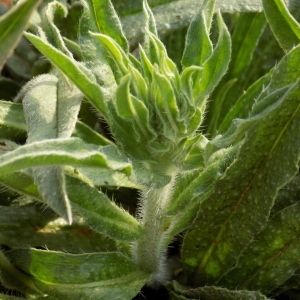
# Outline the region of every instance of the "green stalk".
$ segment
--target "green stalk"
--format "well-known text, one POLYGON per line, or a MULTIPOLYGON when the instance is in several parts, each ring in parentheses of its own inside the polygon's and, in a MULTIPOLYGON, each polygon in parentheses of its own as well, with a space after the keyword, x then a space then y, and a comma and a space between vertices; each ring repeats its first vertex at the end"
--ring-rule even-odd
POLYGON ((166 253, 169 239, 167 231, 168 227, 168 221, 165 213, 171 198, 174 185, 175 185, 178 171, 173 171, 171 174, 172 180, 166 185, 159 188, 154 187, 146 188, 142 191, 141 202, 141 206, 139 219, 145 230, 144 238, 137 241, 133 244, 132 251, 133 257, 137 265, 144 271, 151 274, 151 277, 147 285, 153 285, 162 284, 166 281, 168 276, 166 268, 165 269, 166 253))

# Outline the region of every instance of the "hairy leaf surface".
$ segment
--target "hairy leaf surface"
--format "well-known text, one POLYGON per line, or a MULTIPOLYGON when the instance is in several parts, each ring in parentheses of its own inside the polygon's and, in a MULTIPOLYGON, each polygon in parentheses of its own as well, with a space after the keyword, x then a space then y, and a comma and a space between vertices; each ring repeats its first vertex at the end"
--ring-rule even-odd
POLYGON ((26 28, 29 22, 29 20, 33 12, 36 8, 41 2, 40 0, 27 0, 21 2, 0 18, 0 70, 2 69, 3 65, 17 44, 21 37, 23 32, 26 28))
MULTIPOLYGON (((256 104, 257 110, 256 115, 257 121, 247 131, 245 138, 235 161, 226 171, 223 177, 217 182, 214 193, 202 202, 196 218, 186 236, 183 249, 183 260, 190 279, 196 284, 211 284, 218 280, 233 264, 243 250, 266 223, 276 195, 279 189, 295 176, 298 170, 299 154, 300 145, 295 141, 300 125, 299 83, 295 82, 280 98, 274 97, 263 98, 256 104), (263 105, 265 98, 268 104, 263 105), (257 154, 254 160, 253 153, 257 154), (284 155, 285 160, 281 160, 284 155)), ((299 46, 289 54, 277 67, 268 90, 269 93, 284 84, 278 79, 283 76, 290 85, 293 78, 300 76, 292 66, 300 50, 299 46)), ((263 95, 268 93, 264 90, 263 95)))
POLYGON ((75 255, 59 252, 30 249, 31 250, 14 250, 7 252, 12 262, 17 266, 27 273, 33 275, 33 281, 37 287, 47 294, 56 298, 61 298, 71 300, 78 298, 90 300, 97 299, 102 300, 118 298, 122 295, 122 299, 126 300, 130 300, 137 294, 148 278, 148 275, 140 271, 134 263, 129 258, 122 254, 114 252, 110 253, 96 253, 75 255))

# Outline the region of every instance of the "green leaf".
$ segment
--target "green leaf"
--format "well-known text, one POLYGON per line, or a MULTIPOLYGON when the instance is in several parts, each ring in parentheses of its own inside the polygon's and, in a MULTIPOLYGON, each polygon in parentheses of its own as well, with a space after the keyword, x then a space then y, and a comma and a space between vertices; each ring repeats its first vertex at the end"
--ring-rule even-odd
POLYGON ((129 74, 122 79, 122 80, 116 91, 116 105, 118 114, 122 117, 134 123, 136 132, 145 139, 151 140, 154 134, 153 130, 150 125, 149 118, 149 112, 144 103, 130 94, 130 82, 131 78, 129 74))
POLYGON ((1 126, 5 126, 23 131, 26 131, 27 129, 22 106, 21 104, 5 101, 0 101, 0 124, 1 126))
POLYGON ((73 132, 73 135, 82 139, 84 142, 100 146, 111 145, 113 145, 113 142, 112 142, 94 130, 84 123, 78 120, 77 120, 75 128, 73 132))
POLYGON ((128 73, 128 69, 129 60, 125 51, 110 37, 106 35, 94 33, 90 32, 91 37, 92 37, 96 40, 101 43, 109 53, 118 67, 118 71, 122 73, 123 76, 127 74, 128 73))
POLYGON ((40 0, 29 0, 21 2, 4 15, 0 17, 0 70, 2 69, 3 65, 17 44, 21 37, 23 32, 26 28, 28 24, 30 18, 33 12, 36 8, 41 2, 40 0))
POLYGON ((54 23, 54 18, 60 15, 65 18, 67 16, 68 12, 66 3, 55 1, 50 2, 46 1, 48 2, 43 3, 39 9, 41 17, 42 15, 41 21, 41 27, 45 33, 49 42, 56 48, 67 55, 71 58, 73 57, 71 53, 66 46, 62 37, 59 30, 54 23))
POLYGON ((32 249, 28 250, 14 250, 7 252, 11 260, 15 265, 33 276, 33 280, 37 287, 49 295, 59 299, 73 300, 74 299, 84 299, 88 300, 97 299, 101 300, 121 298, 125 300, 131 300, 139 291, 148 279, 148 275, 140 271, 134 263, 127 257, 120 253, 96 253, 76 255, 50 251, 44 251, 32 249))
POLYGON ((221 132, 225 132, 226 130, 229 126, 232 121, 236 118, 240 118, 240 119, 249 117, 251 110, 251 109, 255 102, 254 101, 261 93, 265 85, 269 83, 271 75, 271 73, 269 73, 257 80, 254 84, 250 86, 246 93, 239 98, 236 103, 231 109, 224 119, 222 123, 219 128, 220 133, 221 132))
POLYGON ((91 187, 85 183, 73 177, 66 177, 66 182, 68 195, 72 204, 72 208, 82 216, 87 224, 94 230, 115 239, 125 241, 133 241, 138 239, 143 236, 143 228, 137 220, 129 214, 124 211, 111 201, 106 195, 91 187))
MULTIPOLYGON (((82 94, 77 90, 75 86, 69 88, 61 76, 58 82, 58 78, 52 75, 41 75, 28 83, 23 89, 24 97, 23 102, 24 110, 28 131, 28 136, 27 143, 29 143, 50 139, 69 137, 74 129, 82 97, 82 94)), ((62 167, 38 167, 32 169, 32 173, 41 195, 48 205, 67 220, 71 225, 72 219, 72 215, 69 200, 66 194, 64 179, 64 172, 62 167)))
POLYGON ((3 253, 4 252, 0 251, 0 271, 1 275, 0 277, 0 281, 6 288, 11 289, 17 290, 25 294, 31 293, 36 294, 40 294, 38 290, 35 286, 31 278, 27 275, 26 275, 15 267, 7 258, 3 253))
POLYGON ((298 173, 298 175, 294 177, 291 181, 280 190, 276 198, 274 206, 272 208, 272 214, 274 214, 278 212, 288 206, 297 203, 300 199, 300 176, 298 173))
POLYGON ((155 100, 155 104, 156 112, 160 119, 161 124, 162 122, 163 133, 167 138, 174 142, 178 136, 180 132, 179 131, 179 110, 176 101, 175 93, 167 77, 154 71, 152 75, 154 80, 153 89, 153 95, 156 95, 155 100))
MULTIPOLYGON (((238 97, 242 94, 245 87, 244 81, 249 78, 249 73, 248 68, 252 61, 253 54, 257 47, 257 45, 265 28, 266 20, 263 13, 245 13, 239 15, 234 27, 234 31, 232 35, 232 49, 231 62, 228 71, 215 91, 212 97, 214 100, 209 103, 207 120, 208 126, 207 132, 208 132, 214 136, 218 133, 220 124, 230 109, 238 101, 238 97)), ((252 103, 249 99, 249 104, 242 108, 242 111, 245 111, 247 116, 251 110, 252 103)))
POLYGON ((91 230, 86 224, 75 219, 71 227, 67 222, 60 218, 49 209, 46 209, 39 205, 34 206, 10 207, 1 207, 0 224, 0 240, 1 244, 14 249, 28 249, 28 247, 44 247, 50 250, 63 251, 70 253, 86 253, 111 250, 117 250, 116 242, 91 230))
POLYGON ((123 33, 120 21, 118 17, 110 0, 87 0, 92 5, 94 9, 95 18, 98 27, 98 31, 103 34, 110 36, 113 40, 117 42, 126 53, 128 53, 128 43, 126 38, 123 33))
POLYGON ((131 169, 131 165, 126 157, 119 154, 115 146, 105 146, 99 147, 90 144, 86 144, 81 140, 77 138, 68 138, 66 139, 55 139, 36 142, 20 147, 13 151, 3 154, 0 158, 0 171, 2 174, 9 173, 26 168, 47 165, 69 165, 87 167, 94 167, 107 168, 120 171, 130 175, 131 169))
POLYGON ((24 172, 20 171, 17 171, 19 172, 15 172, 6 174, 1 174, 0 177, 0 182, 5 186, 23 195, 25 195, 41 202, 45 202, 44 201, 39 193, 39 192, 36 185, 35 185, 32 177, 24 172))
MULTIPOLYGON (((156 21, 157 31, 160 32, 178 29, 179 28, 183 28, 188 26, 193 18, 199 10, 204 1, 194 0, 178 0, 176 1, 170 1, 168 4, 164 1, 152 8, 152 11, 156 21)), ((145 20, 143 12, 136 12, 136 9, 134 13, 123 16, 121 19, 125 36, 136 45, 140 40, 143 35, 144 21, 145 20)), ((238 0, 230 1, 230 6, 227 0, 217 1, 215 7, 215 11, 219 10, 223 13, 260 12, 264 9, 261 0, 254 0, 245 2, 245 0, 238 0)), ((290 10, 299 7, 298 2, 294 0, 287 0, 286 3, 290 10)), ((159 2, 155 1, 155 5, 159 2)))
MULTIPOLYGON (((83 59, 85 65, 95 77, 98 83, 104 88, 106 101, 112 100, 115 92, 116 84, 114 75, 110 66, 105 47, 100 43, 95 43, 95 39, 90 34, 90 32, 101 33, 101 26, 102 20, 98 19, 97 11, 101 14, 105 13, 101 8, 104 2, 104 8, 109 9, 110 5, 106 1, 96 0, 86 0, 88 1, 80 0, 81 3, 84 9, 79 25, 79 37, 78 41, 83 59)), ((114 30, 110 29, 116 34, 117 20, 111 20, 114 25, 114 30)), ((117 40, 121 42, 122 38, 117 40)), ((113 14, 112 10, 109 11, 113 14)), ((105 23, 105 18, 103 22, 105 23)))
MULTIPOLYGON (((121 187, 125 187, 129 188, 140 189, 141 187, 140 182, 139 184, 141 178, 133 172, 130 177, 127 176, 123 173, 113 170, 105 169, 85 168, 80 167, 75 170, 79 172, 79 178, 86 182, 88 182, 92 185, 97 186, 117 187, 115 188, 121 187), (84 177, 84 179, 81 178, 84 177)), ((71 175, 74 176, 74 173, 71 175)))
POLYGON ((182 285, 175 281, 173 281, 167 285, 170 292, 171 292, 172 300, 185 300, 192 299, 211 300, 250 300, 248 299, 255 300, 268 300, 268 298, 257 291, 245 291, 229 290, 229 289, 212 286, 208 286, 196 288, 191 289, 182 285))
MULTIPOLYGON (((236 159, 217 183, 213 194, 203 201, 196 217, 185 238, 183 249, 183 261, 190 280, 195 284, 208 284, 216 282, 235 262, 245 247, 251 242, 253 238, 266 224, 278 190, 294 177, 298 171, 299 151, 299 146, 294 137, 298 135, 298 131, 300 127, 299 104, 299 82, 293 85, 278 99, 275 92, 272 102, 272 97, 267 97, 268 107, 260 114, 255 124, 248 128, 245 138, 236 159), (285 160, 280 159, 284 156, 285 160)), ((291 67, 296 54, 300 48, 298 48, 277 66, 273 79, 275 87, 279 76, 286 76, 290 82, 298 71, 291 67), (283 75, 283 69, 287 72, 283 75)))
POLYGON ((294 17, 290 13, 284 1, 282 0, 264 0, 262 1, 264 9, 264 12, 272 30, 282 49, 286 52, 288 52, 300 43, 300 25, 294 17))
POLYGON ((186 43, 182 59, 182 66, 185 68, 192 66, 202 66, 205 61, 212 55, 213 47, 209 36, 215 4, 215 0, 211 1, 205 0, 200 10, 192 20, 188 30, 186 39, 186 43))
POLYGON ((218 11, 217 16, 219 35, 218 41, 210 57, 204 62, 203 67, 203 73, 200 85, 198 91, 198 84, 195 84, 194 88, 196 97, 202 94, 201 97, 209 95, 214 89, 227 71, 231 56, 231 41, 230 34, 221 16, 220 12, 218 11))
POLYGON ((83 93, 100 112, 105 116, 107 112, 103 94, 100 88, 97 83, 93 79, 94 77, 89 70, 61 52, 48 43, 47 43, 42 39, 30 33, 26 33, 25 35, 29 41, 33 43, 49 60, 69 78, 73 81, 73 82, 83 93))
POLYGON ((230 288, 238 286, 238 289, 251 289, 261 291, 265 293, 269 293, 290 278, 300 266, 299 254, 300 246, 299 238, 300 234, 300 224, 299 220, 300 206, 300 202, 286 208, 279 212, 271 219, 267 225, 255 238, 251 245, 242 253, 235 266, 219 283, 230 288))

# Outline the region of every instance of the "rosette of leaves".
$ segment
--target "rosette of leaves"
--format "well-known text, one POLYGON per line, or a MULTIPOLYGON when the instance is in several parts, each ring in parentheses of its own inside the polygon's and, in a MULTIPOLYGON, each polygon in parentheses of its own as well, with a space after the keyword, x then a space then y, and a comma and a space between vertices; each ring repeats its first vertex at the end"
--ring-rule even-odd
MULTIPOLYGON (((172 279, 166 258, 168 246, 177 235, 185 231, 181 252, 183 272, 181 277, 167 284, 171 299, 260 299, 298 291, 297 271, 300 267, 299 252, 298 181, 300 114, 300 51, 300 26, 290 13, 282 0, 263 0, 265 15, 276 38, 286 54, 270 73, 257 81, 239 98, 231 100, 231 109, 212 105, 212 117, 207 121, 212 137, 207 139, 200 131, 209 98, 227 71, 231 55, 231 37, 215 2, 206 0, 188 28, 180 73, 158 37, 155 19, 145 0, 142 4, 146 23, 144 45, 139 47, 139 58, 132 55, 118 17, 110 1, 96 0, 81 0, 83 11, 80 21, 78 41, 63 39, 54 21, 56 12, 67 14, 65 1, 47 1, 40 8, 41 22, 33 23, 25 36, 54 65, 50 73, 38 76, 25 85, 16 100, 23 104, 1 102, 1 122, 6 126, 28 132, 26 144, 21 146, 9 140, 1 139, 0 182, 6 187, 52 208, 43 212, 28 202, 18 199, 4 210, 0 240, 10 249, 0 255, 1 284, 6 288, 16 290, 29 299, 132 299, 144 285, 164 285, 172 279), (132 187, 140 191, 137 213, 134 217, 115 204, 99 187, 103 186, 132 187), (109 127, 113 142, 77 119, 82 100, 89 101, 109 127), (218 38, 214 46, 209 36, 215 11, 218 38)), ((264 24, 265 18, 261 15, 253 21, 253 26, 264 24)), ((250 36, 256 42, 259 35, 250 36)))

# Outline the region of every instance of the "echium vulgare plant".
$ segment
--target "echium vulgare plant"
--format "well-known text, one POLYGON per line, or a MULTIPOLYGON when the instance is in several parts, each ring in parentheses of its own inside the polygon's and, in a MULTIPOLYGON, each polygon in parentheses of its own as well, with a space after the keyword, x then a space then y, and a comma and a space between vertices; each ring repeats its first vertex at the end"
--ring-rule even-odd
POLYGON ((1 101, 0 181, 12 199, 1 200, 0 265, 1 299, 133 299, 144 286, 155 287, 166 286, 171 299, 266 299, 284 295, 294 299, 300 299, 300 202, 299 170, 300 148, 300 25, 288 9, 298 6, 281 0, 262 0, 264 13, 240 15, 232 35, 225 24, 220 11, 227 5, 211 0, 204 0, 188 27, 180 68, 170 59, 164 45, 159 38, 155 18, 146 1, 142 2, 146 37, 136 56, 131 53, 119 19, 110 0, 82 0, 69 6, 65 0, 48 1, 24 0, 0 18, 0 57, 2 65, 19 39, 32 13, 38 5, 25 36, 51 63, 50 72, 35 77, 25 84, 13 101, 1 101), (285 54, 267 74, 261 74, 243 91, 248 74, 243 74, 248 67, 267 22, 285 54), (119 188, 138 189, 138 202, 131 214, 122 208, 127 203, 119 200, 116 204, 111 194, 118 194, 119 188), (78 39, 62 37, 63 26, 55 24, 73 10, 74 19, 79 14, 78 39), (180 256, 174 269, 168 256, 168 249, 177 239, 180 245, 180 256), (19 142, 23 132, 27 132, 26 143, 19 142), (98 119, 93 130, 89 118, 98 119), (13 141, 12 133, 19 137, 13 141), (88 111, 93 105, 93 114, 88 111))

